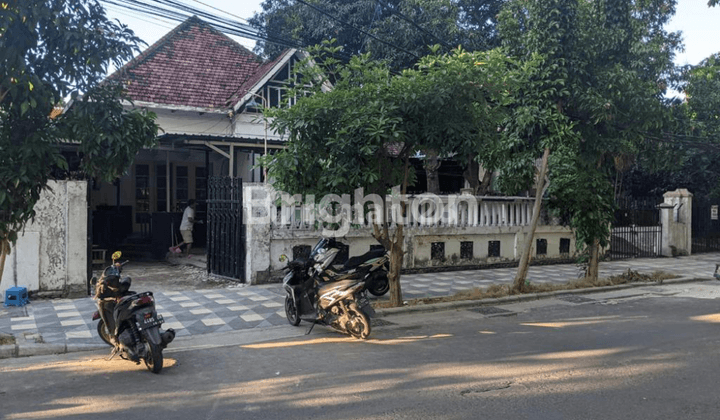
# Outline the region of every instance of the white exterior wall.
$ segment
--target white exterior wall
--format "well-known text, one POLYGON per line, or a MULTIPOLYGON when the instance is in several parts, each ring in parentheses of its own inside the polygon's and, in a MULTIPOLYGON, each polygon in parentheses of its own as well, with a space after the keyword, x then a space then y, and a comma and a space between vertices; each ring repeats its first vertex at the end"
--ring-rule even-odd
MULTIPOLYGON (((467 215, 455 218, 457 222, 450 225, 439 223, 420 224, 420 220, 409 220, 409 224, 405 226, 405 254, 403 268, 474 266, 494 263, 515 261, 519 259, 531 214, 526 211, 532 204, 533 199, 504 201, 493 199, 481 203, 474 216, 468 219, 467 215), (431 246, 433 242, 443 242, 445 246, 445 259, 433 261, 431 246), (473 257, 468 259, 461 258, 461 242, 473 242, 473 257), (488 257, 488 241, 500 241, 500 257, 488 257)), ((270 220, 270 214, 277 214, 272 187, 261 184, 244 184, 244 220, 246 224, 246 267, 245 278, 248 283, 254 284, 268 281, 274 271, 282 269, 286 265, 278 259, 283 253, 292 259, 293 248, 299 245, 314 245, 322 234, 302 218, 303 210, 299 207, 287 209, 284 216, 290 221, 286 223, 270 220)), ((574 233, 571 229, 553 224, 538 226, 533 240, 545 239, 547 243, 547 254, 538 257, 534 240, 533 247, 533 259, 548 258, 566 258, 576 255, 574 233), (560 239, 569 239, 569 253, 560 253, 560 239)), ((372 235, 372 228, 367 226, 351 228, 341 239, 350 246, 349 255, 354 256, 367 252, 371 245, 379 245, 372 235)))
POLYGON ((35 207, 36 216, 33 222, 28 224, 6 261, 0 286, 3 301, 6 289, 15 286, 22 286, 27 288, 29 292, 56 292, 66 295, 85 294, 87 278, 87 181, 50 181, 35 207))

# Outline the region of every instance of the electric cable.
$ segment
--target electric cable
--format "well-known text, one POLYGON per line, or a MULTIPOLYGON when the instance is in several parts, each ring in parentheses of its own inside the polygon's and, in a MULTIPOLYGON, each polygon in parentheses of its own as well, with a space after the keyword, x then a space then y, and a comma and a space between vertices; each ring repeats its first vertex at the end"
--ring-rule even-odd
POLYGON ((358 31, 367 36, 390 47, 394 48, 419 60, 421 58, 413 53, 403 48, 383 40, 356 26, 341 20, 328 12, 314 5, 308 3, 303 0, 295 0, 298 2, 317 11, 318 12, 329 17, 334 20, 343 25, 358 31))
POLYGON ((453 48, 452 46, 440 38, 429 31, 423 28, 415 21, 407 17, 400 12, 395 10, 381 0, 376 0, 378 3, 390 11, 391 13, 396 15, 402 19, 409 23, 422 32, 430 36, 440 42, 444 46, 451 49, 453 48))
POLYGON ((260 35, 258 30, 248 25, 243 24, 182 4, 175 2, 160 2, 157 0, 155 2, 167 4, 177 3, 179 9, 191 14, 190 15, 174 10, 136 0, 124 0, 122 4, 114 0, 100 0, 104 3, 140 13, 152 15, 161 18, 182 22, 192 15, 198 15, 209 21, 208 23, 220 30, 226 33, 254 40, 262 40, 286 47, 293 48, 297 48, 301 46, 297 43, 278 37, 260 35))

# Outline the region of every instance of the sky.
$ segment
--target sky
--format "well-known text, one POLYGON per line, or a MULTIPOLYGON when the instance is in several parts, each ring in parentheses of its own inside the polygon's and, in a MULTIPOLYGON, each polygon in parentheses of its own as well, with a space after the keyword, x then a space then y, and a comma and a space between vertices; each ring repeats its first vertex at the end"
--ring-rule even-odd
MULTIPOLYGON (((681 65, 689 64, 694 65, 713 53, 720 52, 720 7, 707 8, 707 0, 679 0, 675 16, 668 25, 667 29, 673 31, 682 31, 686 50, 676 56, 676 64, 681 65)), ((114 6, 106 5, 109 17, 118 19, 123 23, 127 24, 138 36, 150 45, 156 41, 176 26, 178 22, 140 15, 114 6)), ((208 5, 234 15, 230 17, 244 23, 260 10, 262 0, 183 0, 189 4, 200 9, 205 9, 216 14, 222 14, 217 10, 209 9, 208 5)), ((255 42, 251 40, 233 37, 238 42, 250 49, 254 47, 255 42)))

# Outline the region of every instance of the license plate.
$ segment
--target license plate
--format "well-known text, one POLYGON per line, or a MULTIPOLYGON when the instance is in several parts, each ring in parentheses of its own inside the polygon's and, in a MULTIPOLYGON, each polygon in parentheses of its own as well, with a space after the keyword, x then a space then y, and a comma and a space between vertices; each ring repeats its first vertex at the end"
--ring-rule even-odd
POLYGON ((143 318, 139 323, 140 328, 145 329, 145 328, 149 328, 161 325, 164 321, 162 316, 161 315, 157 315, 156 317, 151 316, 146 318, 144 316, 143 318))
POLYGON ((375 313, 374 309, 371 305, 369 300, 365 297, 364 297, 359 300, 359 307, 367 316, 372 317, 376 314, 375 313))

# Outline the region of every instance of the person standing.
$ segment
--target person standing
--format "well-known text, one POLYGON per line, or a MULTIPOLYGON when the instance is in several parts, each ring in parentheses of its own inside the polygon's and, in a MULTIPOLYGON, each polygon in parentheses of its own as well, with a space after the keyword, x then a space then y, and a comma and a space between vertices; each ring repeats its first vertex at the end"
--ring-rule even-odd
POLYGON ((180 248, 184 245, 186 245, 185 253, 187 258, 191 258, 190 251, 192 247, 193 239, 192 233, 195 220, 195 199, 189 199, 187 206, 184 210, 180 226, 180 230, 183 242, 173 247, 170 247, 170 252, 177 253, 181 252, 180 248))

